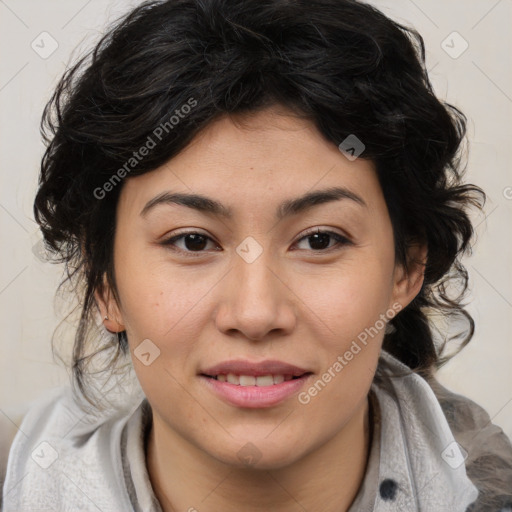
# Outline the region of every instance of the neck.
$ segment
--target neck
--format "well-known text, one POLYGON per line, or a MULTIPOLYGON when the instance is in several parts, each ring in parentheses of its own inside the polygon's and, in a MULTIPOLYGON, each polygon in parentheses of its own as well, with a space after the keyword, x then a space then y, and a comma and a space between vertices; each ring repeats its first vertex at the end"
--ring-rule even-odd
POLYGON ((241 468, 225 464, 199 449, 167 426, 153 413, 153 422, 147 445, 147 465, 154 492, 164 512, 188 511, 207 512, 222 510, 226 512, 244 511, 255 512, 264 509, 280 512, 290 512, 298 510, 321 510, 325 512, 347 511, 356 496, 364 476, 370 447, 371 433, 367 398, 357 412, 343 428, 324 444, 315 448, 305 456, 289 465, 269 470, 249 467, 241 468))

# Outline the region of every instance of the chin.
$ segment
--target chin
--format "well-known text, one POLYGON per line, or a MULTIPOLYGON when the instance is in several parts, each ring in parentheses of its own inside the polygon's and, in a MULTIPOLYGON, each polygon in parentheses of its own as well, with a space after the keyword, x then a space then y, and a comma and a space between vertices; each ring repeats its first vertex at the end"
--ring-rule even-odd
POLYGON ((303 443, 295 443, 288 439, 288 443, 283 439, 276 437, 271 440, 265 437, 268 433, 255 437, 248 436, 246 431, 246 435, 238 441, 231 438, 228 446, 219 450, 217 444, 217 449, 211 451, 206 448, 210 455, 226 465, 242 469, 257 470, 274 470, 286 467, 297 461, 304 453, 304 445, 303 443), (296 449, 297 444, 300 444, 301 448, 300 452, 296 449))

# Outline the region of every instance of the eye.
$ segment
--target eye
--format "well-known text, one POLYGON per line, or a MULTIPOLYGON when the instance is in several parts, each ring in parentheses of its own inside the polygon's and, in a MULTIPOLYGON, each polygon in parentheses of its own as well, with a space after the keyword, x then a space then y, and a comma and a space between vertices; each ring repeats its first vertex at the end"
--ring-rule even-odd
MULTIPOLYGON (((206 235, 198 232, 185 232, 173 236, 159 243, 165 247, 170 247, 179 252, 183 252, 193 256, 198 256, 207 250, 209 241, 215 245, 214 250, 219 250, 218 247, 212 239, 206 235)), ((337 246, 345 246, 353 244, 348 238, 335 232, 327 230, 322 231, 318 227, 303 236, 299 241, 298 244, 309 239, 309 247, 301 248, 301 250, 312 250, 315 252, 325 251, 337 246), (334 241, 334 245, 330 243, 334 241)))
POLYGON ((351 245, 352 243, 348 238, 335 232, 326 230, 323 231, 317 228, 315 230, 311 231, 301 238, 298 243, 305 241, 310 246, 301 249, 308 250, 312 250, 316 252, 332 249, 333 247, 351 245), (330 242, 334 240, 335 244, 330 245, 330 242))
POLYGON ((170 246, 177 249, 179 251, 187 253, 202 253, 208 245, 208 242, 214 242, 211 238, 201 233, 195 232, 186 232, 174 236, 161 242, 164 247, 170 246), (181 248, 178 244, 179 241, 181 244, 181 248))

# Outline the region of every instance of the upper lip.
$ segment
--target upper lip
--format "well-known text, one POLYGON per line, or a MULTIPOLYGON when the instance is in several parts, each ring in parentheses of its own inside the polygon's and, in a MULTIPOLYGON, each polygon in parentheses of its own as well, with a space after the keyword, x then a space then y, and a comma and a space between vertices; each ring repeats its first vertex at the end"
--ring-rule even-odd
POLYGON ((272 375, 284 375, 301 376, 306 373, 312 373, 303 368, 277 360, 267 360, 259 362, 254 362, 246 360, 229 360, 221 362, 202 371, 199 373, 211 376, 216 376, 220 374, 226 374, 231 373, 239 375, 257 376, 272 375))

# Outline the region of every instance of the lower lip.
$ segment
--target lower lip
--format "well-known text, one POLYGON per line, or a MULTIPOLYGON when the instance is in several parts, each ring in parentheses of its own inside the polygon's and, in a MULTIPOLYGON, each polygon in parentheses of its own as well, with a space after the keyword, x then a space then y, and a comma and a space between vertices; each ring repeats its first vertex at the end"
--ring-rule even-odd
POLYGON ((263 408, 275 406, 300 390, 312 374, 306 374, 298 378, 269 386, 242 386, 216 380, 216 379, 200 375, 201 380, 216 394, 232 405, 239 407, 250 408, 263 408))

